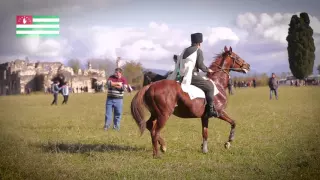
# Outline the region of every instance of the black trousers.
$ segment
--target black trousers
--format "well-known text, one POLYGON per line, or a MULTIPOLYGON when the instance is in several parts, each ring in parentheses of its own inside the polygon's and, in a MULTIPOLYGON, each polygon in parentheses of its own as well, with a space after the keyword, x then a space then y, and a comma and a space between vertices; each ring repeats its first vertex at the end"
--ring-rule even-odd
POLYGON ((52 106, 53 104, 57 105, 57 102, 58 94, 56 93, 54 94, 53 95, 54 98, 51 104, 52 106))
POLYGON ((64 100, 63 100, 62 104, 67 104, 69 95, 67 95, 63 96, 64 100))
POLYGON ((193 75, 192 77, 191 84, 201 89, 205 92, 206 100, 207 100, 207 104, 213 104, 214 87, 211 81, 203 79, 204 78, 200 75, 193 75))

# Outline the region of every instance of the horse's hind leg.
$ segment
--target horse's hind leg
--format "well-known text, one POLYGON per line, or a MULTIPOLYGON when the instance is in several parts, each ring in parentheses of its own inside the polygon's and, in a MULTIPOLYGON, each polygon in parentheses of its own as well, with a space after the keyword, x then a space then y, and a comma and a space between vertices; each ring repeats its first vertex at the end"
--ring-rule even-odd
POLYGON ((156 157, 158 156, 158 147, 157 140, 158 138, 156 132, 157 125, 157 121, 152 115, 146 123, 146 126, 147 128, 150 132, 152 141, 153 149, 153 156, 156 157))
POLYGON ((227 113, 223 111, 219 118, 229 123, 230 123, 231 127, 230 134, 229 133, 229 138, 228 142, 225 143, 225 148, 229 149, 231 145, 231 143, 234 139, 235 130, 236 124, 227 114, 227 113))
POLYGON ((160 118, 156 119, 152 115, 146 123, 146 126, 149 131, 150 131, 151 135, 152 142, 153 148, 153 155, 155 158, 159 157, 158 150, 158 143, 160 144, 160 148, 162 152, 165 152, 166 150, 166 144, 164 140, 160 135, 160 131, 164 125, 163 121, 162 119, 164 118, 160 118))
MULTIPOLYGON (((146 125, 147 129, 151 132, 149 133, 152 133, 153 123, 154 120, 156 122, 157 121, 155 117, 151 116, 147 122, 146 121, 146 125)), ((161 136, 159 133, 158 142, 160 146, 160 150, 163 152, 166 152, 166 145, 165 141, 161 136)))

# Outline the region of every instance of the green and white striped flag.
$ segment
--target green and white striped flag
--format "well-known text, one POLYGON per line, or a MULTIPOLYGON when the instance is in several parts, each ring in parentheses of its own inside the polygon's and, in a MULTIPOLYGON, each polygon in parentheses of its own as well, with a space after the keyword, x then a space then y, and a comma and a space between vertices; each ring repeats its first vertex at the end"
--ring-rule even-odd
POLYGON ((54 37, 59 36, 60 30, 59 22, 60 22, 59 16, 41 16, 21 15, 17 15, 16 18, 16 36, 19 37, 38 36, 43 37, 54 37))

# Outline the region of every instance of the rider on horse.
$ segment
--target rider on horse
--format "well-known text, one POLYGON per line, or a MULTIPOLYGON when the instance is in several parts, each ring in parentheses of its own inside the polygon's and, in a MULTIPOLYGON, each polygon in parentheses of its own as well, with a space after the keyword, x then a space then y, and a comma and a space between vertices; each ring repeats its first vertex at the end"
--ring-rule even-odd
MULTIPOLYGON (((191 85, 193 85, 199 88, 205 92, 207 104, 206 107, 206 112, 208 117, 218 117, 219 115, 215 108, 213 101, 214 100, 213 95, 214 97, 214 86, 212 82, 199 74, 199 69, 204 72, 207 73, 212 73, 213 71, 204 65, 204 59, 202 50, 200 49, 200 45, 203 41, 203 37, 202 33, 193 33, 195 34, 191 34, 191 46, 185 49, 184 51, 179 58, 180 58, 180 61, 178 66, 181 68, 178 69, 185 69, 189 70, 188 68, 184 68, 185 65, 182 64, 186 63, 195 62, 192 66, 191 85)), ((187 80, 186 80, 186 76, 187 72, 180 72, 180 70, 177 74, 177 77, 181 76, 180 82, 181 81, 189 81, 187 80)), ((185 83, 188 84, 188 82, 185 83)))

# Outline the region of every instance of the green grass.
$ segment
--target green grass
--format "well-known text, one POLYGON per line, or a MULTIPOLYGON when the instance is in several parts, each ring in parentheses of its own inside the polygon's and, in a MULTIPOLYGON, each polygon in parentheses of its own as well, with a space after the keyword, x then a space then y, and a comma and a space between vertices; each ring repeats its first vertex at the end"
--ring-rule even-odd
MULTIPOLYGON (((0 98, 0 179, 103 179, 255 179, 318 179, 320 174, 320 141, 319 137, 320 121, 320 87, 279 87, 280 100, 268 100, 268 88, 255 88, 235 90, 235 95, 229 97, 228 111, 230 116, 236 120, 237 124, 235 140, 230 149, 226 150, 223 146, 229 135, 230 125, 218 119, 211 119, 209 125, 208 154, 202 154, 200 147, 202 142, 201 123, 199 119, 180 119, 172 116, 162 131, 162 135, 166 140, 168 149, 161 159, 153 159, 151 140, 148 130, 141 138, 137 127, 130 115, 130 104, 132 96, 126 95, 125 100, 124 112, 120 132, 113 131, 103 132, 104 116, 106 94, 76 94, 70 96, 68 106, 50 106, 52 95, 10 96, 0 98)), ((61 95, 58 102, 62 101, 61 95)))

